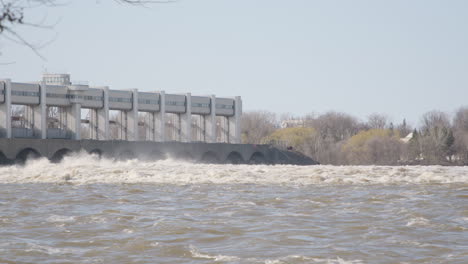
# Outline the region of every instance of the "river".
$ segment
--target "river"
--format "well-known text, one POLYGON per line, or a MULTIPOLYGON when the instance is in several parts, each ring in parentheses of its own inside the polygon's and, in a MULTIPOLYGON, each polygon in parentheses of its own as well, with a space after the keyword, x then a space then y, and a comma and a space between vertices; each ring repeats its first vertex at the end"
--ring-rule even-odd
POLYGON ((27 162, 24 166, 0 166, 0 263, 272 263, 468 263, 468 167, 407 167, 363 166, 219 165, 196 164, 174 160, 154 161, 115 161, 85 154, 76 154, 55 165, 44 159, 27 162))

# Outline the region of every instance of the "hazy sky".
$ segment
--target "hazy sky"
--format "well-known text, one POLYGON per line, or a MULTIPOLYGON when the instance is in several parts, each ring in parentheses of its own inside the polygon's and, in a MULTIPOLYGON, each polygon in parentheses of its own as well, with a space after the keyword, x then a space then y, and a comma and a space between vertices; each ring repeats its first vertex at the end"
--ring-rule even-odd
POLYGON ((38 81, 43 71, 71 73, 73 81, 89 81, 90 85, 108 85, 114 89, 165 90, 169 93, 215 94, 219 96, 243 96, 244 111, 261 109, 280 113, 287 112, 297 115, 313 112, 322 113, 331 110, 344 111, 364 120, 371 113, 386 113, 397 123, 406 117, 413 125, 418 123, 420 115, 429 110, 437 109, 453 113, 459 106, 468 106, 468 0, 321 0, 182 0, 169 4, 159 4, 136 7, 118 4, 111 0, 70 0, 68 4, 52 8, 36 8, 27 14, 34 22, 46 18, 46 23, 53 24, 58 21, 53 30, 32 29, 20 30, 21 35, 35 44, 54 40, 39 51, 47 60, 43 60, 25 47, 0 38, 0 63, 15 62, 0 66, 0 78, 10 78, 16 81, 38 81))

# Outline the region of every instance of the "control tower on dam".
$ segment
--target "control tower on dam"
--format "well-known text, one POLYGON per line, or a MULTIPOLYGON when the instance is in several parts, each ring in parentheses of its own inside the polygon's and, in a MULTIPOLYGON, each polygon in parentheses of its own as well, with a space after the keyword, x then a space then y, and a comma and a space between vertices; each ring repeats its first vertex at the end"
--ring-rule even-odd
POLYGON ((251 163, 286 163, 285 153, 270 146, 261 146, 241 144, 241 128, 242 102, 240 97, 195 96, 190 93, 180 94, 171 94, 164 91, 144 92, 136 89, 124 90, 113 90, 106 86, 94 87, 84 82, 71 82, 70 74, 44 74, 41 81, 32 83, 14 82, 9 79, 0 80, 0 161, 24 160, 28 157, 43 156, 53 160, 60 160, 65 154, 82 150, 102 155, 120 158, 157 158, 168 156, 208 162, 251 163))

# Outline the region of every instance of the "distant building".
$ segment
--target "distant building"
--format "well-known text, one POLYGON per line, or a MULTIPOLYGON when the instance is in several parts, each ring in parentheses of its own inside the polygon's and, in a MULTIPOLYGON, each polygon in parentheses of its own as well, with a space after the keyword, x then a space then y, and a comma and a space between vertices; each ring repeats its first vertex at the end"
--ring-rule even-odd
POLYGON ((48 85, 71 85, 70 76, 69 74, 58 74, 44 73, 43 76, 43 81, 48 85))
POLYGON ((301 119, 291 119, 289 120, 285 120, 280 123, 281 128, 298 127, 304 127, 305 125, 305 121, 301 119))
POLYGON ((405 137, 404 138, 400 138, 400 140, 404 143, 409 143, 409 141, 413 138, 413 134, 412 132, 410 133, 405 137))

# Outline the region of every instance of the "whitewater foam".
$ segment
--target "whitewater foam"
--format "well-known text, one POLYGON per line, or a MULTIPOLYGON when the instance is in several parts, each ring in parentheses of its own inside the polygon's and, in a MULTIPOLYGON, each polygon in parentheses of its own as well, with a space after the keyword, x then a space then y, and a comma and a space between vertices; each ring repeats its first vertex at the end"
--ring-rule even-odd
POLYGON ((328 184, 434 184, 468 183, 468 167, 414 166, 328 166, 324 165, 308 166, 280 165, 216 165, 192 163, 169 159, 158 161, 144 161, 136 159, 124 161, 118 161, 104 158, 100 159, 94 155, 80 153, 65 158, 60 164, 52 163, 45 159, 29 161, 24 165, 16 165, 0 167, 0 183, 58 183, 81 184, 108 183, 112 184, 139 183, 170 184, 182 185, 187 184, 269 184, 292 185, 328 184))

